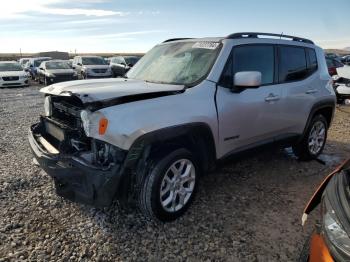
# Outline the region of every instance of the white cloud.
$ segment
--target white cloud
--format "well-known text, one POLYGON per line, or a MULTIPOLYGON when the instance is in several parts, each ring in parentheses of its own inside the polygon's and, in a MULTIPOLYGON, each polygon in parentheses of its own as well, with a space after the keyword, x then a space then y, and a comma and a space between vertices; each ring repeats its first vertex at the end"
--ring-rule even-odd
POLYGON ((122 16, 124 16, 128 14, 128 13, 113 11, 108 10, 92 9, 87 9, 71 8, 73 9, 65 8, 57 8, 39 7, 41 8, 36 8, 35 10, 41 13, 57 15, 63 15, 68 16, 75 15, 96 16, 98 17, 115 15, 122 16))
MULTIPOLYGON (((107 10, 98 9, 78 8, 56 8, 51 5, 57 4, 68 3, 72 1, 66 0, 48 0, 44 1, 40 0, 29 0, 31 1, 23 0, 10 0, 5 3, 2 7, 2 14, 0 19, 16 19, 25 18, 26 15, 31 12, 39 12, 45 14, 56 15, 71 16, 75 15, 94 16, 98 17, 115 15, 119 16, 123 16, 129 14, 123 12, 107 10)), ((85 1, 79 0, 73 2, 75 3, 101 3, 107 1, 101 0, 89 0, 85 1)))

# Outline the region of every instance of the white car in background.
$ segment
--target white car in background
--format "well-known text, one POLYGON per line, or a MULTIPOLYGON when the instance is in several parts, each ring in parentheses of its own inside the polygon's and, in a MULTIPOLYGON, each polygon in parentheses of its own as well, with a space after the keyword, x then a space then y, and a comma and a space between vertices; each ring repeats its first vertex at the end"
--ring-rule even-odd
POLYGON ((349 104, 350 102, 350 66, 346 66, 338 68, 337 69, 337 75, 333 76, 335 93, 336 93, 338 103, 342 104, 343 103, 349 104))
POLYGON ((28 86, 28 74, 27 74, 19 63, 15 61, 1 61, 0 64, 0 87, 9 87, 28 86))

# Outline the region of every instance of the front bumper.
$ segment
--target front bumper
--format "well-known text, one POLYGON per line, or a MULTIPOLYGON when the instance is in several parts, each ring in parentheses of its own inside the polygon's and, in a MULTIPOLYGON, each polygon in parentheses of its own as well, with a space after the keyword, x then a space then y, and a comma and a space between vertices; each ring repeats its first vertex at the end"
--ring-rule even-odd
POLYGON ((84 74, 86 74, 87 78, 111 78, 112 76, 112 72, 101 73, 97 73, 90 71, 88 71, 84 74))
POLYGON ((28 83, 28 79, 21 79, 17 80, 11 81, 6 81, 0 80, 0 87, 17 87, 28 86, 29 82, 28 83))
POLYGON ((111 167, 107 169, 100 168, 89 163, 83 158, 78 155, 53 154, 48 152, 43 144, 39 141, 45 131, 41 122, 32 126, 29 131, 29 142, 31 150, 35 158, 43 170, 54 179, 57 194, 72 201, 91 205, 99 207, 109 206, 112 202, 116 195, 122 174, 118 166, 111 167))
POLYGON ((57 83, 69 81, 78 80, 78 76, 56 76, 54 77, 47 77, 48 83, 48 84, 52 84, 57 83))

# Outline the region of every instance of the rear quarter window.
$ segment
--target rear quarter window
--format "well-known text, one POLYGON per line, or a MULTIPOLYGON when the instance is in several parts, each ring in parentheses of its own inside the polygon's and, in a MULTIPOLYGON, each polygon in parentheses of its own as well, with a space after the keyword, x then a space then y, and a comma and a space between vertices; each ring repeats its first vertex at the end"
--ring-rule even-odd
POLYGON ((314 49, 308 48, 307 47, 306 51, 308 59, 308 67, 309 75, 310 75, 316 71, 317 71, 318 67, 318 65, 316 53, 314 49))

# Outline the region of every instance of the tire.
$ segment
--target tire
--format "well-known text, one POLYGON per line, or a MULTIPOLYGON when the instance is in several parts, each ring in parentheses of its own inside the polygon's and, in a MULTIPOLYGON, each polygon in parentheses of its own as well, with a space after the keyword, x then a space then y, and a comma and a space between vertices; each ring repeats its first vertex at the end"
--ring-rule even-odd
POLYGON ((186 149, 182 148, 173 151, 164 157, 152 159, 148 173, 141 187, 139 199, 139 205, 142 212, 148 219, 165 222, 174 220, 184 214, 192 202, 198 186, 199 176, 200 170, 196 159, 191 152, 186 149), (177 182, 173 182, 173 178, 176 181, 176 175, 170 168, 180 171, 177 182), (181 174, 183 175, 187 173, 188 175, 181 178, 181 174), (184 164, 182 170, 180 170, 181 164, 184 164), (180 197, 184 201, 180 203, 180 197), (188 181, 186 183, 185 181, 187 176, 188 181), (165 203, 170 200, 169 204, 165 203), (188 192, 185 191, 187 187, 188 192), (181 184, 186 186, 181 186, 181 184))
POLYGON ((297 144, 293 146, 293 152, 299 159, 304 161, 316 159, 322 152, 324 148, 327 138, 328 125, 327 121, 323 115, 316 115, 311 121, 301 141, 297 144), (321 130, 319 134, 319 138, 313 138, 315 134, 314 132, 318 133, 317 129, 322 127, 324 134, 322 135, 323 139, 321 139, 321 130), (317 141, 317 143, 314 142, 317 141))

